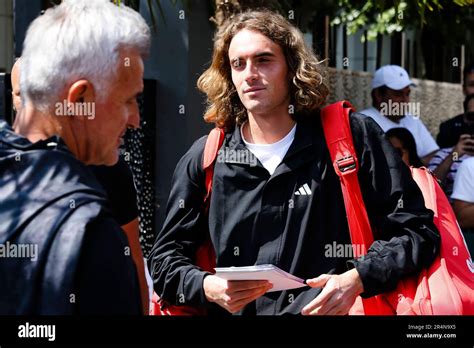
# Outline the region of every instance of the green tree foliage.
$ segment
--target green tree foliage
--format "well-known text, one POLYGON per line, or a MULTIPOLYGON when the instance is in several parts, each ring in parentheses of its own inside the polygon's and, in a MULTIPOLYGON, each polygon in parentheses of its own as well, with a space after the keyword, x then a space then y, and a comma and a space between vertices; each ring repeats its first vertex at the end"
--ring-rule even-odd
POLYGON ((376 38, 378 34, 391 34, 409 28, 417 28, 435 32, 450 40, 443 40, 458 44, 466 42, 466 37, 470 36, 474 27, 474 0, 423 0, 413 1, 395 0, 391 1, 381 0, 357 1, 351 0, 338 0, 340 10, 336 12, 331 24, 336 25, 345 24, 349 35, 361 29, 367 30, 368 41, 376 38))

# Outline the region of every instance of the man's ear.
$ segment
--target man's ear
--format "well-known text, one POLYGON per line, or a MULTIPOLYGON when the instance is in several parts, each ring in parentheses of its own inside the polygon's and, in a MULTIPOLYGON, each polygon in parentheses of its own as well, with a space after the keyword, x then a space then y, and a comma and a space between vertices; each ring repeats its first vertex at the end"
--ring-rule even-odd
POLYGON ((79 80, 72 84, 69 88, 67 95, 67 100, 68 104, 73 103, 73 104, 78 103, 95 103, 95 91, 93 85, 87 80, 79 80))
POLYGON ((382 101, 382 95, 380 91, 381 90, 377 88, 372 91, 372 96, 374 103, 379 108, 382 101))

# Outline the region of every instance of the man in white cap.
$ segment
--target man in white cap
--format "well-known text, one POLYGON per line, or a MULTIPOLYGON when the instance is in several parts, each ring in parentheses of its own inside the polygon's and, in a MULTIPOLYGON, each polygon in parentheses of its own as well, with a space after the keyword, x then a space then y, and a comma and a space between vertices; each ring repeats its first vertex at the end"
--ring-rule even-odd
POLYGON ((410 86, 416 86, 410 79, 406 70, 399 66, 395 65, 387 65, 378 69, 375 73, 372 82, 372 96, 373 106, 360 112, 363 114, 369 116, 375 120, 384 132, 397 127, 407 128, 412 134, 415 140, 417 148, 417 154, 426 165, 439 148, 432 136, 420 119, 419 110, 419 103, 409 103, 410 86))

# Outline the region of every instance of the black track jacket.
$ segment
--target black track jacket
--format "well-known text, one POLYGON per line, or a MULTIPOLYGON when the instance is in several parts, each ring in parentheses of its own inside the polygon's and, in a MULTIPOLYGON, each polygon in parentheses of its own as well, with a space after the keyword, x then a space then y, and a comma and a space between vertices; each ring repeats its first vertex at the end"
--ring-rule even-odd
MULTIPOLYGON (((202 203, 205 192, 202 158, 206 137, 199 138, 180 160, 174 174, 165 223, 157 238, 149 260, 155 292, 171 303, 192 305, 207 306, 211 313, 223 313, 223 309, 206 301, 202 285, 207 274, 192 264, 196 250, 209 232, 217 255, 217 267, 241 266, 272 264, 300 278, 307 279, 326 273, 340 274, 355 266, 365 287, 362 297, 368 297, 393 289, 400 278, 415 273, 432 262, 439 249, 440 236, 433 222, 433 213, 425 208, 421 192, 406 167, 377 124, 370 118, 355 113, 350 116, 351 128, 360 165, 359 181, 374 233, 375 241, 365 256, 359 259, 338 256, 334 246, 351 244, 339 180, 333 168, 318 114, 299 119, 294 140, 282 162, 271 176, 260 162, 253 166, 230 156, 215 164, 213 188, 208 217, 204 212, 202 203)), ((305 287, 300 289, 268 293, 245 307, 239 314, 296 314, 319 293, 321 289, 305 287)), ((227 134, 221 151, 246 151, 238 126, 227 134)))
POLYGON ((88 168, 71 153, 62 139, 58 136, 32 143, 27 139, 13 132, 6 122, 0 120, 0 248, 13 250, 22 248, 28 251, 11 257, 0 251, 0 315, 124 315, 141 315, 140 294, 135 266, 129 253, 124 252, 129 246, 127 237, 109 211, 105 192, 88 168))

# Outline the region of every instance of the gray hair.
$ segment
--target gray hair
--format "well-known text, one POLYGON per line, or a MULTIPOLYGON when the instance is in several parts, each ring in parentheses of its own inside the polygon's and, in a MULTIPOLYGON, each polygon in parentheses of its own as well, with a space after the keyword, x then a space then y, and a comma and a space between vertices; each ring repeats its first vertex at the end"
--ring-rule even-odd
POLYGON ((64 88, 80 79, 86 79, 93 84, 98 100, 103 98, 111 79, 117 72, 120 49, 138 50, 139 54, 144 57, 148 54, 150 42, 150 29, 140 14, 123 5, 118 6, 107 0, 65 0, 58 6, 48 9, 45 13, 34 20, 28 29, 24 44, 22 56, 22 64, 20 76, 21 94, 24 99, 23 103, 31 101, 38 108, 44 110, 50 109, 64 88))

